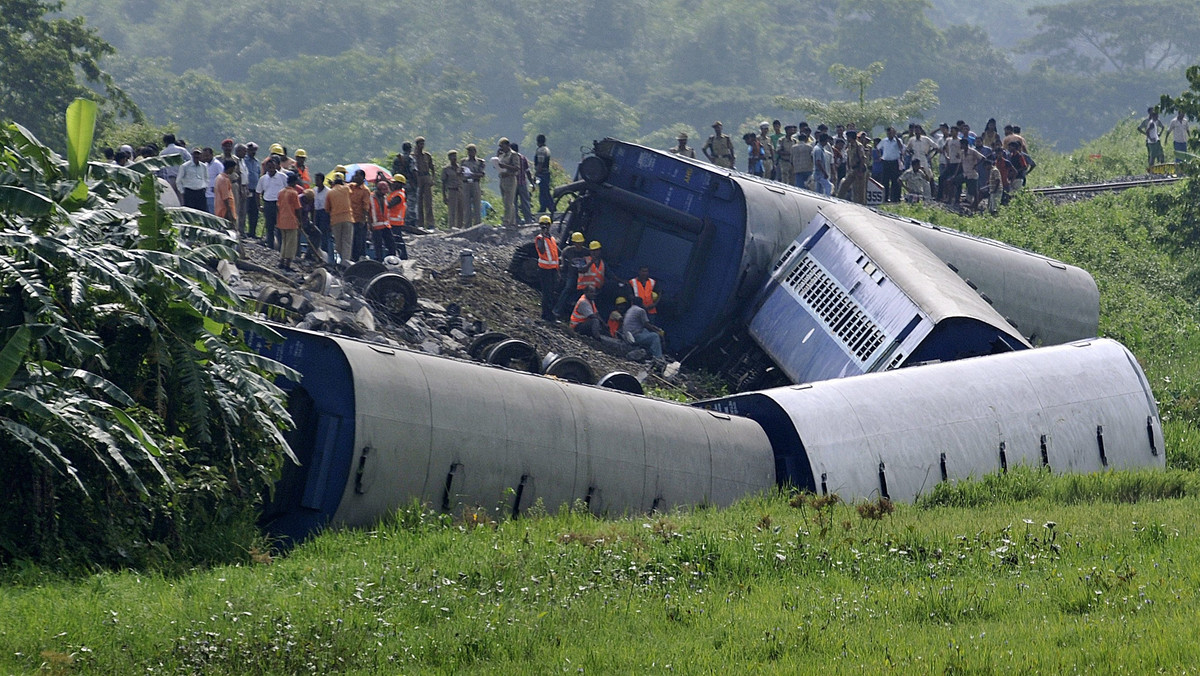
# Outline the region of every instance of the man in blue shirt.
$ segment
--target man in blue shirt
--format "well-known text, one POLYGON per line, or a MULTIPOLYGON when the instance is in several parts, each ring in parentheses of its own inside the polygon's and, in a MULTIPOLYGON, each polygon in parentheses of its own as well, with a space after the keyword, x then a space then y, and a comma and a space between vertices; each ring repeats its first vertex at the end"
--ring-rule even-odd
POLYGON ((244 152, 244 162, 246 166, 246 183, 247 188, 245 214, 240 225, 243 236, 255 237, 259 218, 259 200, 257 192, 257 186, 261 173, 261 165, 256 156, 258 146, 254 141, 246 144, 244 152))

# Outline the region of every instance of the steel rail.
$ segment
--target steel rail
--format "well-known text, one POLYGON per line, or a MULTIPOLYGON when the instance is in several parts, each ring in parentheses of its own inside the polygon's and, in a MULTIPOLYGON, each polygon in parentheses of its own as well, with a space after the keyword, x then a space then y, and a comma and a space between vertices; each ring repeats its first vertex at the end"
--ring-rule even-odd
POLYGON ((1117 191, 1135 187, 1144 187, 1165 184, 1171 184, 1183 179, 1183 177, 1174 176, 1158 178, 1140 179, 1102 183, 1031 188, 1030 192, 1041 195, 1058 195, 1076 193, 1091 193, 1117 191))

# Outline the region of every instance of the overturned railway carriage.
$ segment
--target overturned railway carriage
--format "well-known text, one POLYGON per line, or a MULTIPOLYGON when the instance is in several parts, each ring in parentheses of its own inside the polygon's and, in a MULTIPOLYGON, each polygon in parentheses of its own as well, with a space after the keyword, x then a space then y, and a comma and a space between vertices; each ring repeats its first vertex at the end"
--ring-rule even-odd
MULTIPOLYGON (((973 338, 955 347, 945 342, 938 350, 950 358, 987 353, 980 345, 1005 343, 1009 349, 1088 338, 1097 333, 1099 296, 1095 283, 1085 271, 1018 248, 888 214, 637 145, 606 138, 579 167, 580 181, 559 190, 579 194, 568 213, 568 225, 603 243, 609 269, 617 279, 631 279, 640 265, 649 264, 664 293, 657 321, 667 330, 667 347, 683 355, 699 348, 722 364, 735 382, 787 355, 751 355, 746 325, 753 322, 772 272, 781 255, 817 220, 844 234, 869 260, 881 277, 914 280, 927 277, 928 289, 909 284, 898 291, 935 322, 955 316, 993 329, 992 339, 973 338), (905 245, 901 252, 871 247, 873 229, 905 245)), ((785 369, 793 380, 811 380, 802 367, 791 363, 785 369)), ((828 268, 847 263, 830 259, 821 263, 828 268)))
POLYGON ((819 214, 776 261, 763 291, 746 314, 748 334, 792 382, 811 382, 897 368, 914 363, 947 361, 1028 348, 1030 344, 980 296, 904 229, 891 222, 872 223, 854 217, 860 212, 856 206, 838 202, 819 214), (830 218, 839 218, 840 228, 830 218))
POLYGON ((909 500, 940 481, 992 472, 1019 463, 1042 464, 1063 473, 1163 464, 1162 436, 1154 401, 1139 367, 1121 345, 1105 340, 1011 353, 729 397, 695 407, 317 333, 280 328, 287 341, 261 350, 300 372, 301 382, 282 381, 296 427, 288 437, 302 465, 287 465, 263 516, 263 526, 276 535, 296 541, 326 526, 368 526, 414 500, 445 512, 478 507, 516 515, 539 501, 548 509, 581 501, 596 513, 644 512, 698 504, 724 505, 779 484, 838 494, 847 499, 881 495, 909 500))
POLYGON ((414 499, 450 512, 465 504, 517 514, 540 500, 549 509, 583 500, 596 513, 642 512, 700 503, 722 505, 775 485, 773 453, 760 425, 747 419, 610 390, 305 331, 279 329, 288 340, 262 351, 302 373, 301 383, 282 381, 296 427, 288 437, 302 465, 288 465, 262 518, 269 531, 295 539, 328 525, 366 526, 414 499))
POLYGON ((762 425, 774 448, 778 478, 800 488, 822 493, 836 493, 846 500, 881 496, 906 502, 930 491, 939 482, 981 475, 1024 464, 1070 473, 1092 472, 1109 468, 1164 467, 1163 437, 1157 407, 1148 383, 1132 354, 1114 340, 1096 340, 743 394, 700 403, 702 407, 751 418, 762 425))

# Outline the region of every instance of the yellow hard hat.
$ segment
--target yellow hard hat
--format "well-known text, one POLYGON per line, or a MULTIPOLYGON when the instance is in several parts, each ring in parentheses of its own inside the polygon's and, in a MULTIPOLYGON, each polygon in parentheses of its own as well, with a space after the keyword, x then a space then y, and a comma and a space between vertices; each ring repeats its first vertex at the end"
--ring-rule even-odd
POLYGON ((601 244, 597 241, 594 240, 590 242, 589 247, 590 250, 596 250, 601 248, 601 244))
POLYGON ((627 302, 626 298, 622 296, 623 297, 617 297, 615 300, 615 304, 619 305, 627 302))
POLYGON ((269 151, 270 154, 277 154, 282 155, 284 152, 283 147, 280 143, 275 143, 270 146, 269 151))
POLYGON ((343 165, 338 164, 333 171, 341 173, 344 175, 346 171, 346 167, 343 165))
POLYGON ((581 232, 574 232, 571 236, 570 241, 573 243, 582 243, 586 240, 581 232))
POLYGON ((539 224, 551 224, 552 220, 550 216, 546 215, 539 216, 539 224))
POLYGON ((307 154, 305 150, 301 149, 297 149, 294 154, 294 157, 299 158, 303 157, 307 157, 307 154))
POLYGON ((393 175, 391 181, 402 184, 406 184, 406 177, 402 174, 398 173, 393 175))

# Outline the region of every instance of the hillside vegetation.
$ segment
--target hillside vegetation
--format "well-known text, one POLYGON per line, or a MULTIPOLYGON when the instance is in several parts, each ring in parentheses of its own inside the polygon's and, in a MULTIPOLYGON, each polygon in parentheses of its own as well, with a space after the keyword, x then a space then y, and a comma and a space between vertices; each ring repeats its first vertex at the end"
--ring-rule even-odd
POLYGON ((887 66, 866 93, 867 98, 900 95, 927 78, 936 83, 940 105, 928 111, 928 121, 965 119, 980 129, 989 117, 1018 124, 1062 148, 1072 148, 1183 85, 1183 65, 1200 58, 1194 35, 1200 28, 1200 13, 1160 0, 1131 4, 1102 0, 992 3, 965 10, 927 0, 745 1, 622 0, 598 3, 585 0, 450 0, 438 3, 392 0, 354 5, 297 0, 275 11, 257 3, 155 2, 144 0, 69 0, 64 11, 82 14, 117 51, 103 63, 153 123, 174 125, 189 140, 213 146, 226 136, 304 148, 320 166, 393 154, 402 142, 424 134, 435 152, 506 136, 532 147, 535 133, 543 133, 569 167, 578 160, 579 148, 607 135, 658 141, 685 129, 705 137, 717 118, 735 135, 763 118, 799 121, 805 113, 777 107, 775 96, 857 100, 859 91, 841 88, 828 70, 834 63, 860 68, 878 60, 887 66), (564 103, 581 92, 590 99, 586 114, 564 103), (1033 16, 1029 9, 1053 4, 1066 13, 1033 16))
MULTIPOLYGON (((373 529, 324 534, 282 556, 251 548, 241 564, 166 576, 151 572, 105 573, 65 580, 31 566, 9 566, 0 600, 0 671, 66 673, 459 673, 800 671, 875 672, 896 668, 935 672, 1187 671, 1200 656, 1200 647, 1173 632, 1200 613, 1200 561, 1195 514, 1200 505, 1200 266, 1195 253, 1197 187, 1182 185, 1115 194, 1057 208, 1026 194, 995 217, 966 218, 931 209, 904 208, 910 215, 999 239, 1065 260, 1093 272, 1101 292, 1101 333, 1126 343, 1145 368, 1162 408, 1169 470, 1060 477, 1024 467, 976 481, 940 486, 916 505, 858 504, 779 494, 750 497, 731 508, 599 520, 581 508, 508 520, 485 504, 477 511, 442 516, 414 504, 373 529)), ((1140 162, 1128 149, 1133 131, 1122 127, 1071 156, 1045 157, 1042 180, 1052 184, 1107 160, 1140 162)))

